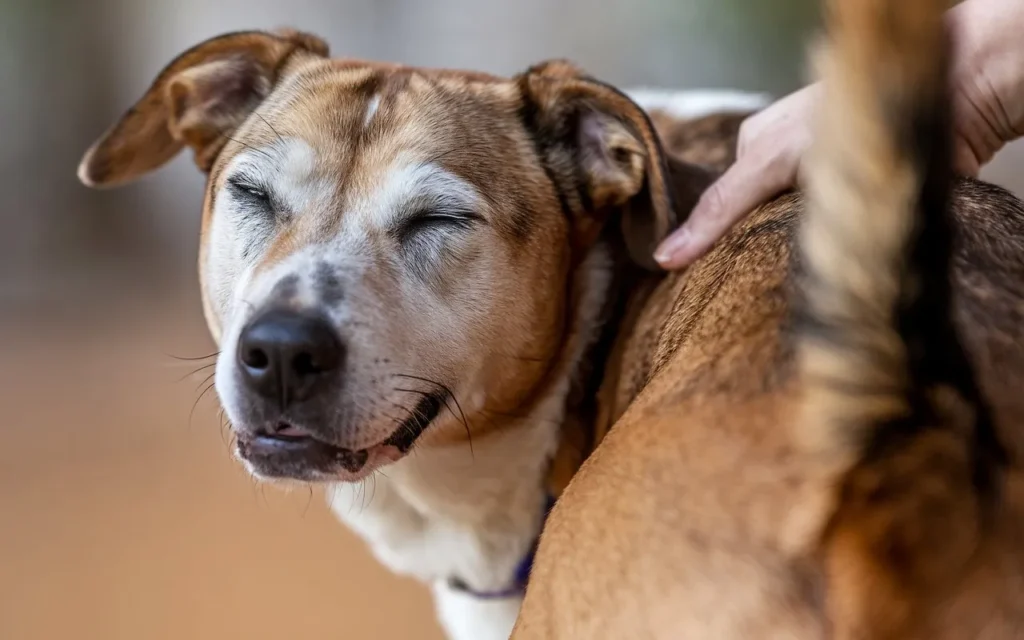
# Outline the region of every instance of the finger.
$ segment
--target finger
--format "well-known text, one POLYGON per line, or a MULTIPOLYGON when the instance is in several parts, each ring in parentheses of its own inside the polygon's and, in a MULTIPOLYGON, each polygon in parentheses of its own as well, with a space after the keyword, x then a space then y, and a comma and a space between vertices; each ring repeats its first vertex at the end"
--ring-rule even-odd
POLYGON ((967 144, 958 144, 956 150, 954 164, 954 169, 958 175, 977 177, 980 171, 980 163, 972 149, 967 144))
POLYGON ((796 172, 795 168, 782 170, 766 169, 763 162, 748 160, 737 162, 728 170, 703 194, 686 223, 663 241, 656 251, 654 258, 663 268, 670 270, 685 267, 704 254, 736 222, 747 215, 756 207, 792 185, 796 172))

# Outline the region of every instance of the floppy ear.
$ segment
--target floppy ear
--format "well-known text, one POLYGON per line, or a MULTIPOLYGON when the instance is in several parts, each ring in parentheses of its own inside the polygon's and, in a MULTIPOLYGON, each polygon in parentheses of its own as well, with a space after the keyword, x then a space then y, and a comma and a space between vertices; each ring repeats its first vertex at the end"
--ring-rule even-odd
POLYGON ((186 145, 193 149, 196 163, 203 172, 207 172, 229 136, 272 91, 293 55, 327 56, 328 46, 316 36, 289 30, 274 33, 242 32, 227 34, 205 41, 182 54, 163 69, 142 98, 86 152, 77 173, 84 184, 94 187, 115 186, 129 182, 159 167, 170 160, 186 145))
POLYGON ((707 170, 668 157, 646 113, 623 93, 586 75, 577 67, 566 61, 554 60, 532 67, 518 78, 523 96, 524 121, 534 137, 546 169, 556 184, 563 202, 573 213, 577 227, 588 243, 596 239, 604 222, 616 211, 620 216, 624 241, 631 259, 647 269, 660 270, 652 255, 658 245, 687 215, 702 192, 714 178, 707 170))

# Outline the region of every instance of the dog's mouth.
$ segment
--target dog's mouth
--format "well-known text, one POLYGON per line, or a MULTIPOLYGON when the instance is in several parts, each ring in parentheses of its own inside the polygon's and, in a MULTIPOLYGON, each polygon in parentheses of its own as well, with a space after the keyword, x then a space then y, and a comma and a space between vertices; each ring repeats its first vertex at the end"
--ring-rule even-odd
POLYGON ((411 413, 386 440, 366 448, 355 450, 332 444, 306 429, 282 421, 273 428, 240 435, 237 442, 237 454, 250 465, 255 474, 268 478, 286 478, 304 481, 355 481, 363 478, 382 466, 404 457, 445 406, 445 398, 440 395, 429 394, 423 396, 411 413))

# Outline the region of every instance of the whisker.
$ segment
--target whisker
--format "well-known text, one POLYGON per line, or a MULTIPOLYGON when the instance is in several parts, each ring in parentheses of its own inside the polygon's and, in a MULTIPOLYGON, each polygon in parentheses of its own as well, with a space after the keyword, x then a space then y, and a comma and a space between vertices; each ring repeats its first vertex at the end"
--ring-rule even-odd
POLYGON ((199 367, 174 381, 175 383, 179 383, 193 376, 201 371, 217 366, 217 362, 213 362, 199 367))
POLYGON ((360 514, 362 514, 365 510, 366 481, 366 477, 360 480, 359 487, 360 514))
POLYGON ((372 490, 370 500, 367 506, 371 506, 376 494, 376 472, 372 472, 370 476, 372 486, 372 490))
MULTIPOLYGON (((454 396, 450 396, 460 411, 457 415, 448 403, 448 398, 450 394, 446 393, 441 399, 444 405, 453 416, 460 420, 466 430, 468 443, 470 448, 471 455, 475 460, 475 451, 473 446, 471 430, 465 415, 454 396)), ((414 389, 396 388, 395 391, 414 393, 418 394, 424 397, 433 397, 430 393, 414 389)))
POLYGON ((395 376, 416 380, 430 384, 436 385, 444 391, 447 396, 441 399, 453 416, 457 416, 446 401, 449 396, 455 404, 459 412, 458 416, 461 420, 466 431, 471 453, 475 459, 475 454, 473 446, 471 428, 468 420, 457 398, 450 388, 442 383, 423 377, 399 373, 395 376))
POLYGON ((226 139, 249 149, 256 153, 261 155, 274 162, 274 157, 265 151, 257 148, 251 145, 234 138, 233 138, 225 133, 221 133, 222 137, 226 139))
POLYGON ((410 409, 397 404, 392 405, 398 409, 407 413, 408 417, 405 419, 397 422, 398 426, 410 435, 414 435, 414 429, 407 422, 418 415, 414 409, 410 409))
POLYGON ((196 391, 198 392, 201 387, 212 380, 215 376, 216 374, 215 372, 210 374, 198 385, 197 386, 195 390, 196 391))
POLYGON ((253 113, 261 120, 266 124, 282 143, 284 143, 284 139, 260 113, 254 111, 253 113))
POLYGON ((164 356, 178 361, 191 362, 204 360, 216 357, 220 355, 220 350, 215 352, 204 356, 194 357, 181 357, 170 354, 165 353, 164 356))
MULTIPOLYGON (((210 383, 199 395, 193 405, 190 411, 188 421, 188 430, 190 431, 192 427, 192 423, 195 411, 198 405, 206 394, 215 387, 215 383, 210 383)), ((211 378, 207 378, 207 382, 208 380, 211 378)))
MULTIPOLYGON (((458 409, 466 432, 472 458, 475 459, 475 452, 472 439, 472 434, 470 424, 457 399, 449 390, 448 394, 458 409)), ((451 413, 451 408, 447 405, 447 400, 445 397, 445 405, 451 413)))
POLYGON ((254 502, 258 503, 258 499, 257 494, 259 483, 258 479, 255 474, 250 472, 250 479, 252 482, 252 488, 253 498, 254 502))
POLYGON ((219 413, 220 431, 222 442, 229 451, 231 450, 230 436, 232 434, 229 421, 222 407, 218 412, 219 413))
POLYGON ((311 485, 307 485, 309 493, 306 506, 305 507, 302 516, 304 520, 307 514, 311 504, 313 496, 313 489, 311 485))

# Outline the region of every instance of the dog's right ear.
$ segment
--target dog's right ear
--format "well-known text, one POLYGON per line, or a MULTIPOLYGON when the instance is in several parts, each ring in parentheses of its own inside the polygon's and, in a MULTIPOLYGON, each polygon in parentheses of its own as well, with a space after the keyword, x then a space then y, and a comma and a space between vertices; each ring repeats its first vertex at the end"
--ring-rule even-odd
POLYGON ((287 30, 275 33, 259 32, 242 32, 227 34, 205 41, 182 54, 164 68, 142 98, 87 151, 79 167, 78 176, 83 183, 92 187, 116 186, 132 181, 168 162, 186 145, 192 148, 198 168, 207 173, 230 135, 272 91, 293 55, 325 57, 329 48, 320 38, 304 33, 287 30))
POLYGON ((572 213, 575 245, 586 248, 595 241, 612 213, 617 213, 622 238, 629 255, 639 265, 654 272, 662 270, 652 256, 658 245, 689 214, 701 192, 713 181, 712 176, 703 168, 673 159, 664 150, 657 132, 645 111, 629 97, 617 89, 590 77, 572 63, 562 60, 552 60, 532 67, 518 77, 523 102, 522 117, 537 147, 546 171, 558 188, 564 207, 572 213))

